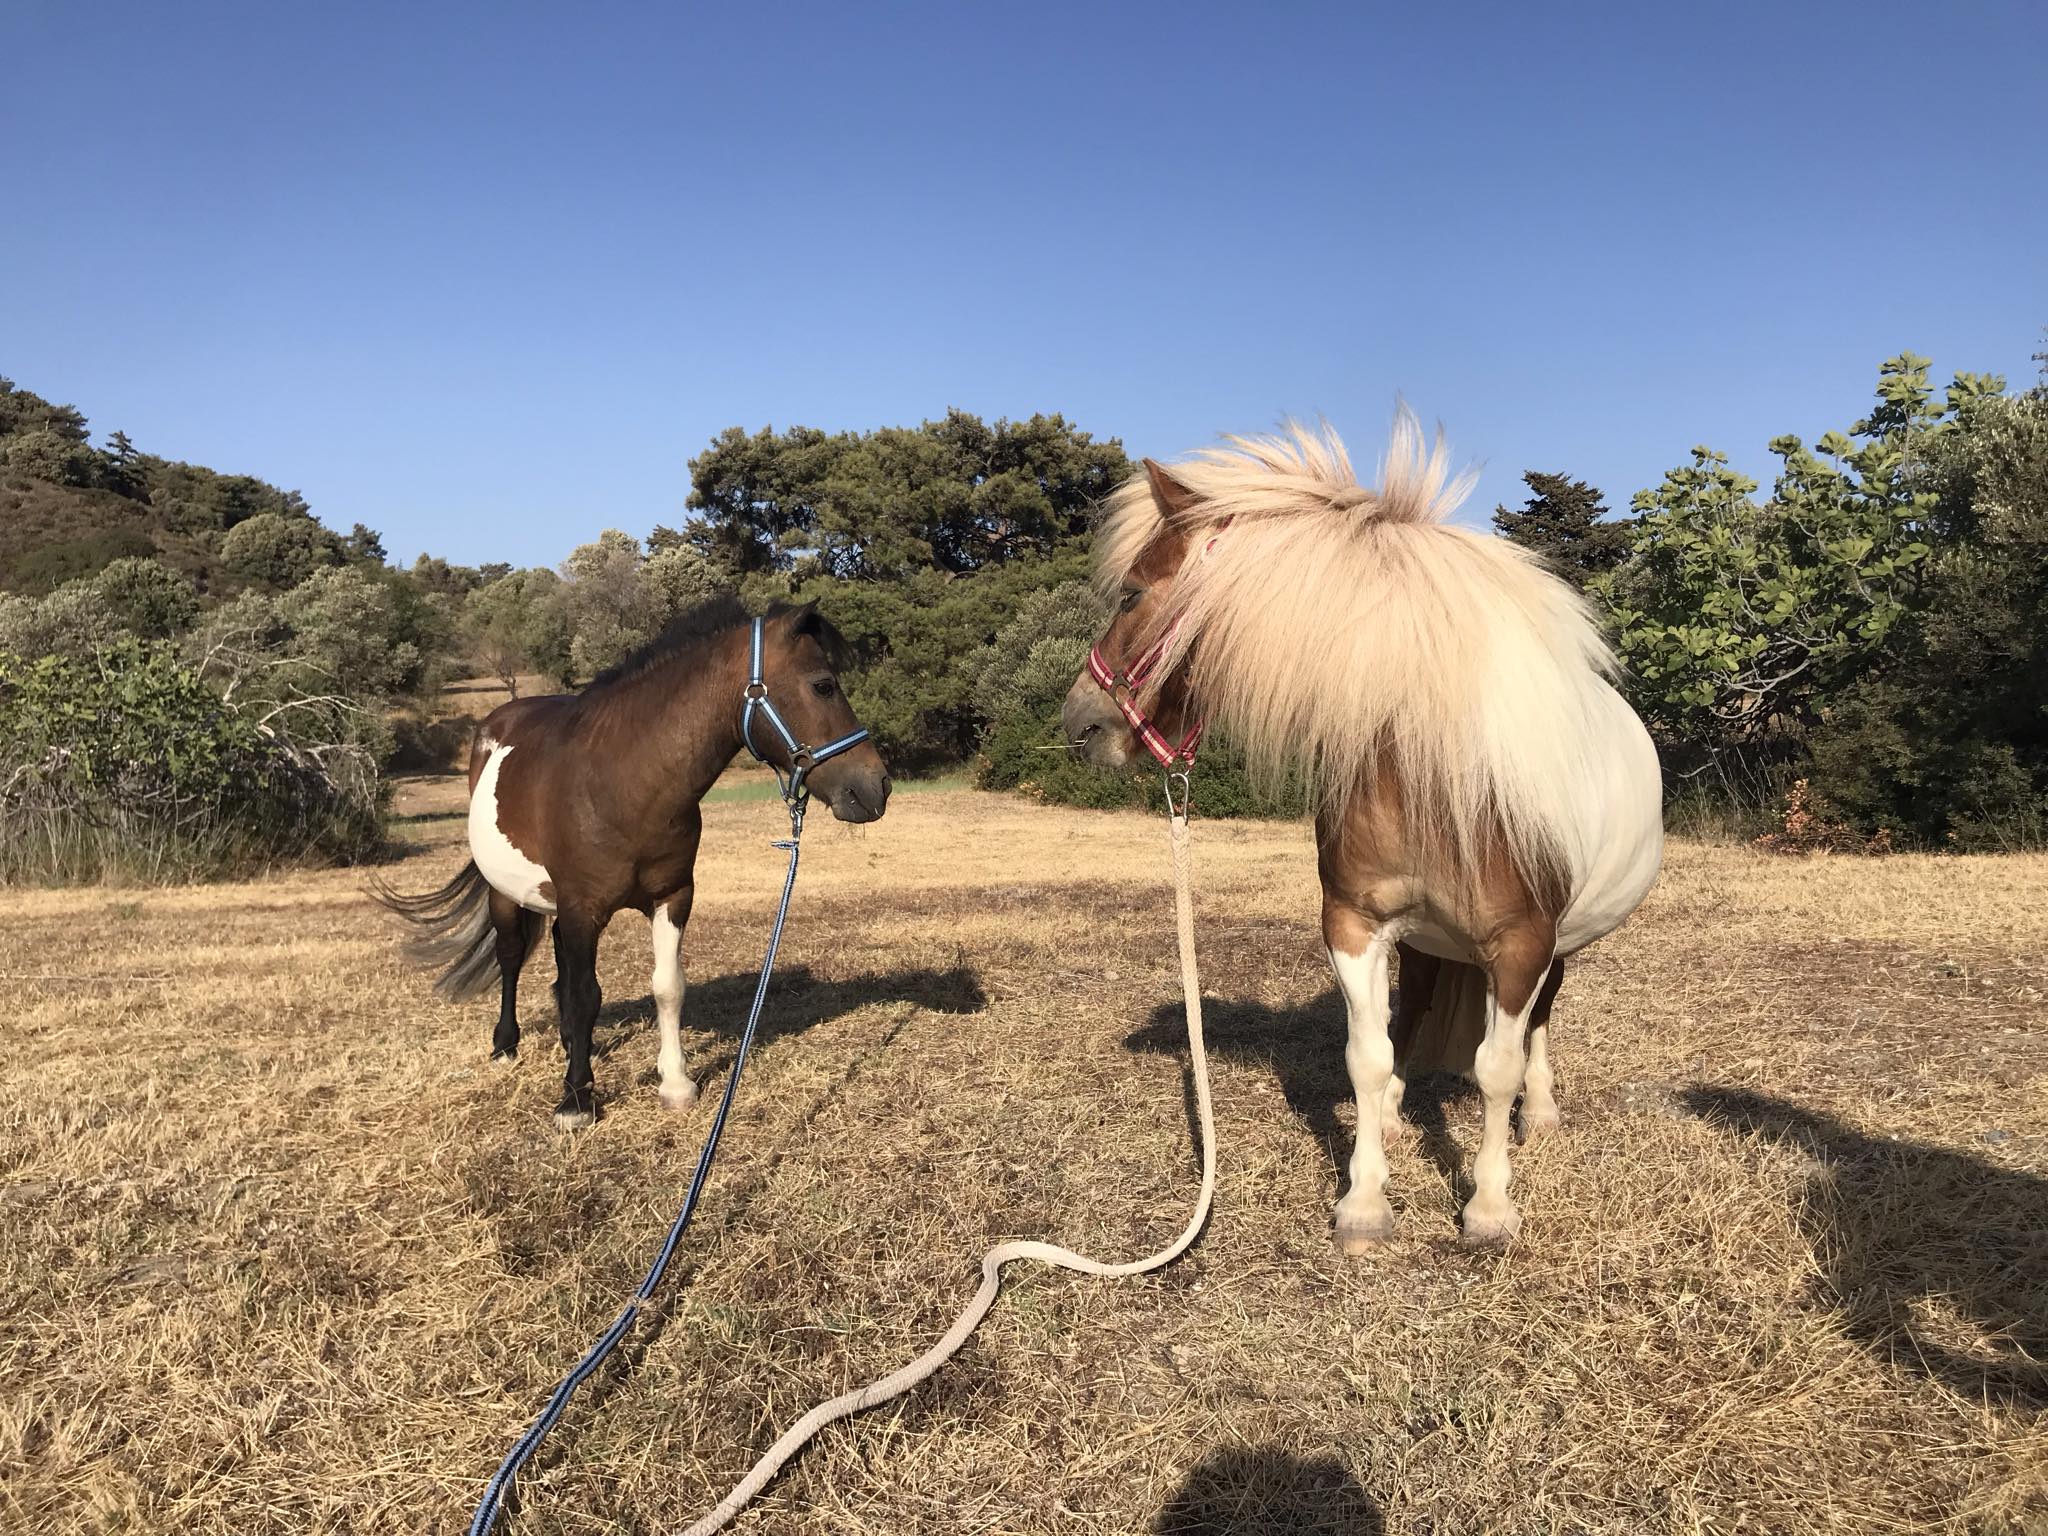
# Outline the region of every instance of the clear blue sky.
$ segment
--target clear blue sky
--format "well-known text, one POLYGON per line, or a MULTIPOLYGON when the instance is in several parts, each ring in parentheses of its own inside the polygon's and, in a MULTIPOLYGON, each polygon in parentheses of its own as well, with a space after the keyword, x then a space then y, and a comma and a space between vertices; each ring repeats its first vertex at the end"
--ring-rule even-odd
POLYGON ((1680 6, 1630 5, 487 5, 10 5, 0 17, 0 370, 158 452, 299 487, 329 524, 379 527, 392 553, 551 563, 600 529, 680 521, 688 459, 726 424, 856 428, 917 421, 954 405, 992 416, 1056 410, 1139 453, 1170 455, 1292 413, 1327 413, 1369 465, 1399 393, 1486 469, 1471 516, 1516 493, 1525 467, 1589 476, 1617 506, 1704 440, 1766 474, 1768 436, 1845 426, 1866 400, 1877 362, 1901 348, 2026 380, 2048 316, 2048 3, 1680 6))

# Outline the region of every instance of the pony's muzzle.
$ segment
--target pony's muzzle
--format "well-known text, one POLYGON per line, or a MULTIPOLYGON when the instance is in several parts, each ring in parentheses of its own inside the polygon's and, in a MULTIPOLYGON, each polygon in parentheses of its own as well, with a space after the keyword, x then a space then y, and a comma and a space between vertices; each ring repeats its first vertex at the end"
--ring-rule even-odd
POLYGON ((863 763, 849 764, 847 770, 835 777, 828 793, 822 794, 836 819, 853 824, 862 824, 878 820, 885 812, 893 781, 877 756, 873 765, 863 763))
POLYGON ((1096 767, 1121 768, 1130 762, 1134 741, 1127 722, 1109 695, 1084 672, 1071 688, 1063 706, 1061 720, 1063 738, 1071 752, 1096 767))

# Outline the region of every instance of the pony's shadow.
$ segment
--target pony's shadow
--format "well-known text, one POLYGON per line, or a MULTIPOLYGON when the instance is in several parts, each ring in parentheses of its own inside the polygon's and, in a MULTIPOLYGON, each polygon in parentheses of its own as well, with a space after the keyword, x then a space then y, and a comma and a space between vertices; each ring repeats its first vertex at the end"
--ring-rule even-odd
MULTIPOLYGON (((1343 1058, 1348 1023, 1342 996, 1333 986, 1305 1005, 1279 1009, 1256 1003, 1203 997, 1204 1032, 1209 1052, 1226 1060, 1269 1067, 1290 1109, 1319 1142, 1339 1181, 1339 1199, 1348 1187, 1348 1167, 1355 1136, 1338 1118, 1337 1106, 1352 1099, 1352 1091, 1343 1058)), ((1401 1115, 1420 1132, 1419 1150, 1441 1171, 1462 1202, 1470 1193, 1464 1154, 1448 1129, 1447 1106, 1473 1096, 1471 1083, 1451 1075, 1432 1075, 1407 1084, 1401 1115)), ((1184 1053, 1187 1033, 1180 1004, 1168 1003, 1155 1010, 1148 1022, 1123 1041, 1133 1052, 1184 1053)), ((1195 1124, 1191 1082, 1185 1087, 1191 1135, 1195 1124)))
POLYGON ((1970 1398, 2002 1400, 2035 1409, 2048 1407, 2048 1180, 2002 1167, 1951 1149, 1903 1139, 1874 1139, 1818 1111, 1743 1089, 1697 1084, 1679 1096, 1691 1113, 1739 1134, 1802 1150, 1821 1166, 1797 1212, 1826 1277, 1827 1296, 1850 1334, 1879 1358, 1938 1380, 1970 1398), (1913 1315, 1914 1302, 1935 1297, 1985 1335, 1988 1352, 1969 1352, 1929 1337, 1913 1315))
MULTIPOLYGON (((756 1044, 807 1031, 827 1021, 879 1002, 908 1003, 930 1012, 960 1014, 982 1011, 988 1000, 975 971, 960 965, 944 970, 917 968, 839 979, 820 979, 806 966, 777 971, 770 982, 756 1036, 756 1044)), ((744 1027, 759 975, 750 970, 688 983, 683 1016, 686 1030, 710 1032, 734 1046, 744 1027)), ((600 1010, 592 1049, 594 1057, 605 1058, 645 1034, 651 1027, 655 1011, 652 995, 607 1002, 600 1010)), ((720 1070, 730 1059, 730 1053, 702 1064, 706 1074, 720 1070)))
POLYGON ((1193 1468, 1161 1512, 1153 1528, 1155 1536, 1291 1536, 1380 1536, 1385 1526, 1378 1507, 1355 1478, 1335 1457, 1304 1459, 1278 1448, 1221 1447, 1211 1451, 1193 1468))

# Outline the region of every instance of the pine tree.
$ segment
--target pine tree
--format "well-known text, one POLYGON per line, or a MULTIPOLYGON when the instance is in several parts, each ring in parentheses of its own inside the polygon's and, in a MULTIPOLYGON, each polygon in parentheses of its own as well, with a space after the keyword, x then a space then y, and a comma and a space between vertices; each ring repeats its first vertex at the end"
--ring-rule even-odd
POLYGON ((1523 477, 1533 493, 1520 511, 1497 506, 1493 521, 1498 533, 1543 558, 1554 571, 1583 589, 1591 579, 1618 565, 1628 552, 1628 520, 1609 520, 1599 491, 1587 483, 1558 474, 1529 471, 1523 477))

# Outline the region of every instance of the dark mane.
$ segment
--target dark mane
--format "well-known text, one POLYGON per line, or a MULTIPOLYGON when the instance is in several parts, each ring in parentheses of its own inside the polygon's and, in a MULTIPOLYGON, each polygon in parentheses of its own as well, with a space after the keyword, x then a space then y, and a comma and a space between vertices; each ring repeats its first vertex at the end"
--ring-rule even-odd
MULTIPOLYGON (((750 622, 753 617, 735 594, 723 593, 681 612, 653 639, 598 675, 583 689, 585 695, 643 676, 661 665, 701 652, 727 633, 750 622)), ((794 633, 811 635, 817 641, 835 672, 845 669, 851 661, 851 648, 837 629, 811 604, 774 603, 762 617, 772 620, 795 615, 794 633)))

